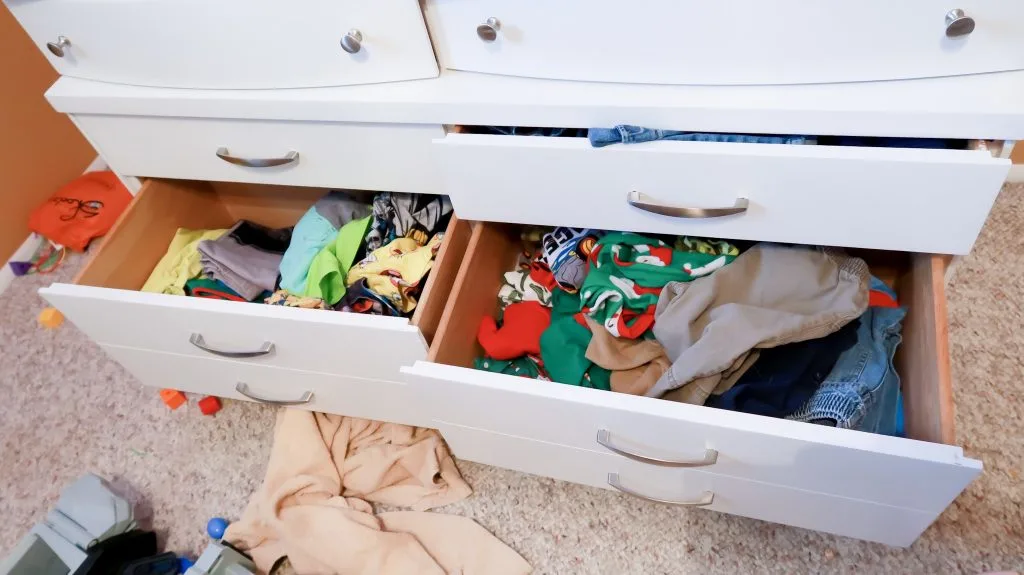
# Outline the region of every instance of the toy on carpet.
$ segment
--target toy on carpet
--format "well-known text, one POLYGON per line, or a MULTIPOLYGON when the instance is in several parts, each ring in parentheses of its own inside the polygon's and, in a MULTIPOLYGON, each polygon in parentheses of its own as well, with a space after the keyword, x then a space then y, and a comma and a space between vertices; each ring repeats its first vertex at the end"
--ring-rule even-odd
MULTIPOLYGON (((185 393, 178 390, 168 388, 164 388, 159 391, 160 398, 169 409, 176 410, 187 402, 187 397, 185 393)), ((218 397, 212 396, 206 396, 197 402, 198 407, 204 415, 211 416, 222 410, 222 405, 218 397)))
POLYGON ((159 393, 162 400, 171 410, 175 410, 188 401, 185 394, 177 390, 167 388, 159 390, 159 393))
POLYGON ((41 311, 37 318, 40 325, 47 329, 54 329, 63 324, 64 317, 56 308, 48 307, 41 311))
POLYGON ((7 575, 65 575, 69 573, 95 575, 119 572, 115 568, 156 553, 156 533, 137 530, 132 505, 114 492, 106 481, 95 475, 86 474, 63 489, 57 502, 40 523, 36 524, 7 557, 0 560, 0 573, 7 575))
POLYGON ((46 274, 51 273, 57 269, 63 261, 66 253, 66 249, 58 244, 50 242, 43 242, 37 249, 29 261, 9 261, 9 267, 15 276, 21 276, 35 274, 46 274))
POLYGON ((184 575, 250 575, 256 573, 256 567, 250 558, 229 545, 218 542, 211 542, 193 565, 186 571, 184 575))
MULTIPOLYGON (((253 575, 256 567, 247 555, 219 541, 210 543, 196 562, 169 552, 159 553, 155 532, 138 529, 131 503, 113 491, 108 482, 95 475, 87 474, 63 489, 55 506, 14 548, 7 557, 0 557, 0 575, 175 575, 179 573, 190 575, 253 575)), ((221 538, 229 522, 222 518, 212 518, 206 528, 212 537, 221 538)))
POLYGON ((214 396, 206 396, 198 402, 199 410, 205 415, 210 416, 216 414, 222 407, 219 399, 214 396))
POLYGON ((207 534, 212 538, 216 540, 221 540, 229 524, 229 521, 221 517, 214 517, 209 520, 207 524, 207 534))

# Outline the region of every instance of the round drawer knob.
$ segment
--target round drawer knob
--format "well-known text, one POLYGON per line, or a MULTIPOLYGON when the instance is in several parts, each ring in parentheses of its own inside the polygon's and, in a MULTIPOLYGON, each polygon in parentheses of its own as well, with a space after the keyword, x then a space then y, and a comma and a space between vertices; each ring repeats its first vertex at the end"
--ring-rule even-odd
POLYGON ((974 19, 966 15, 962 9, 953 9, 948 12, 945 17, 946 27, 946 36, 950 38, 954 38, 966 36, 972 33, 975 29, 976 23, 974 19))
POLYGON ((55 56, 61 58, 65 57, 66 49, 71 48, 71 42, 66 36, 58 36, 57 42, 48 42, 46 45, 49 51, 55 56))
POLYGON ((360 52, 361 48, 361 44, 363 37, 360 31, 356 29, 352 29, 345 35, 341 38, 340 43, 341 46, 344 51, 350 54, 354 54, 360 52))
POLYGON ((479 38, 485 42, 494 42, 497 38, 497 34, 501 27, 500 21, 494 17, 489 17, 484 23, 479 25, 476 30, 479 38))

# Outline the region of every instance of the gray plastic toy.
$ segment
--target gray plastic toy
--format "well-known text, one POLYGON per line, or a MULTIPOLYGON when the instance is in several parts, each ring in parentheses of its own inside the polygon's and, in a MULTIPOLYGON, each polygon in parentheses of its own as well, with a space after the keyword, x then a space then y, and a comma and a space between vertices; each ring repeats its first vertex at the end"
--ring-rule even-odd
POLYGON ((212 542, 207 547, 193 566, 186 571, 184 575, 253 575, 256 571, 256 566, 249 558, 228 546, 218 542, 212 542))
POLYGON ((65 575, 76 570, 86 558, 88 550, 100 542, 133 529, 136 525, 131 504, 113 492, 106 481, 95 475, 87 474, 64 489, 56 505, 47 515, 43 522, 36 525, 0 564, 0 575, 65 575))

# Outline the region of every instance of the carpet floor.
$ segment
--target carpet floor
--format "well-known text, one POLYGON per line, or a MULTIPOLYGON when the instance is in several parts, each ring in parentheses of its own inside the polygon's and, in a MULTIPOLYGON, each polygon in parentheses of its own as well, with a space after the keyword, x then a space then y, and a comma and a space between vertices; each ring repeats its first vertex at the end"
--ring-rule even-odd
MULTIPOLYGON (((702 573, 978 573, 990 570, 1024 570, 1024 488, 1020 479, 1024 469, 1024 369, 1021 358, 1024 354, 1024 185, 1005 187, 972 254, 961 261, 949 286, 950 335, 956 405, 957 440, 968 456, 984 460, 985 471, 911 548, 898 549, 727 515, 646 503, 615 493, 470 463, 459 463, 476 494, 441 511, 472 517, 518 551, 542 574, 702 573)), ((7 551, 54 503, 62 487, 87 470, 108 477, 137 504, 137 514, 158 532, 167 549, 194 555, 206 545, 205 522, 212 516, 237 517, 262 478, 271 443, 274 408, 230 400, 216 417, 202 417, 195 405, 172 412, 163 407, 155 390, 144 388, 69 323, 54 331, 39 328, 35 316, 45 306, 35 290, 54 281, 68 281, 84 259, 73 256, 55 275, 20 277, 0 298, 0 518, 0 550, 7 551)))

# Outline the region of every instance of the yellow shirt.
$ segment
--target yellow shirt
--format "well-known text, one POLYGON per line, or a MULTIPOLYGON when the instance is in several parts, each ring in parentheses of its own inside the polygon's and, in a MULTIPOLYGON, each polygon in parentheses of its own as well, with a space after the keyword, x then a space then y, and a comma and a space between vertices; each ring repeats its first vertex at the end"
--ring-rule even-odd
POLYGON ((421 280, 431 269, 434 258, 442 243, 444 233, 438 233, 425 245, 421 245, 412 238, 399 238, 373 252, 362 261, 351 268, 345 283, 350 286, 360 279, 366 278, 368 288, 392 302, 395 308, 405 313, 412 311, 417 303, 415 297, 421 280))
POLYGON ((161 259, 142 288, 143 292, 159 293, 175 295, 185 295, 184 288, 186 281, 200 275, 202 271, 202 267, 197 246, 200 241, 217 239, 227 233, 228 229, 206 230, 191 230, 179 227, 165 254, 161 259))

